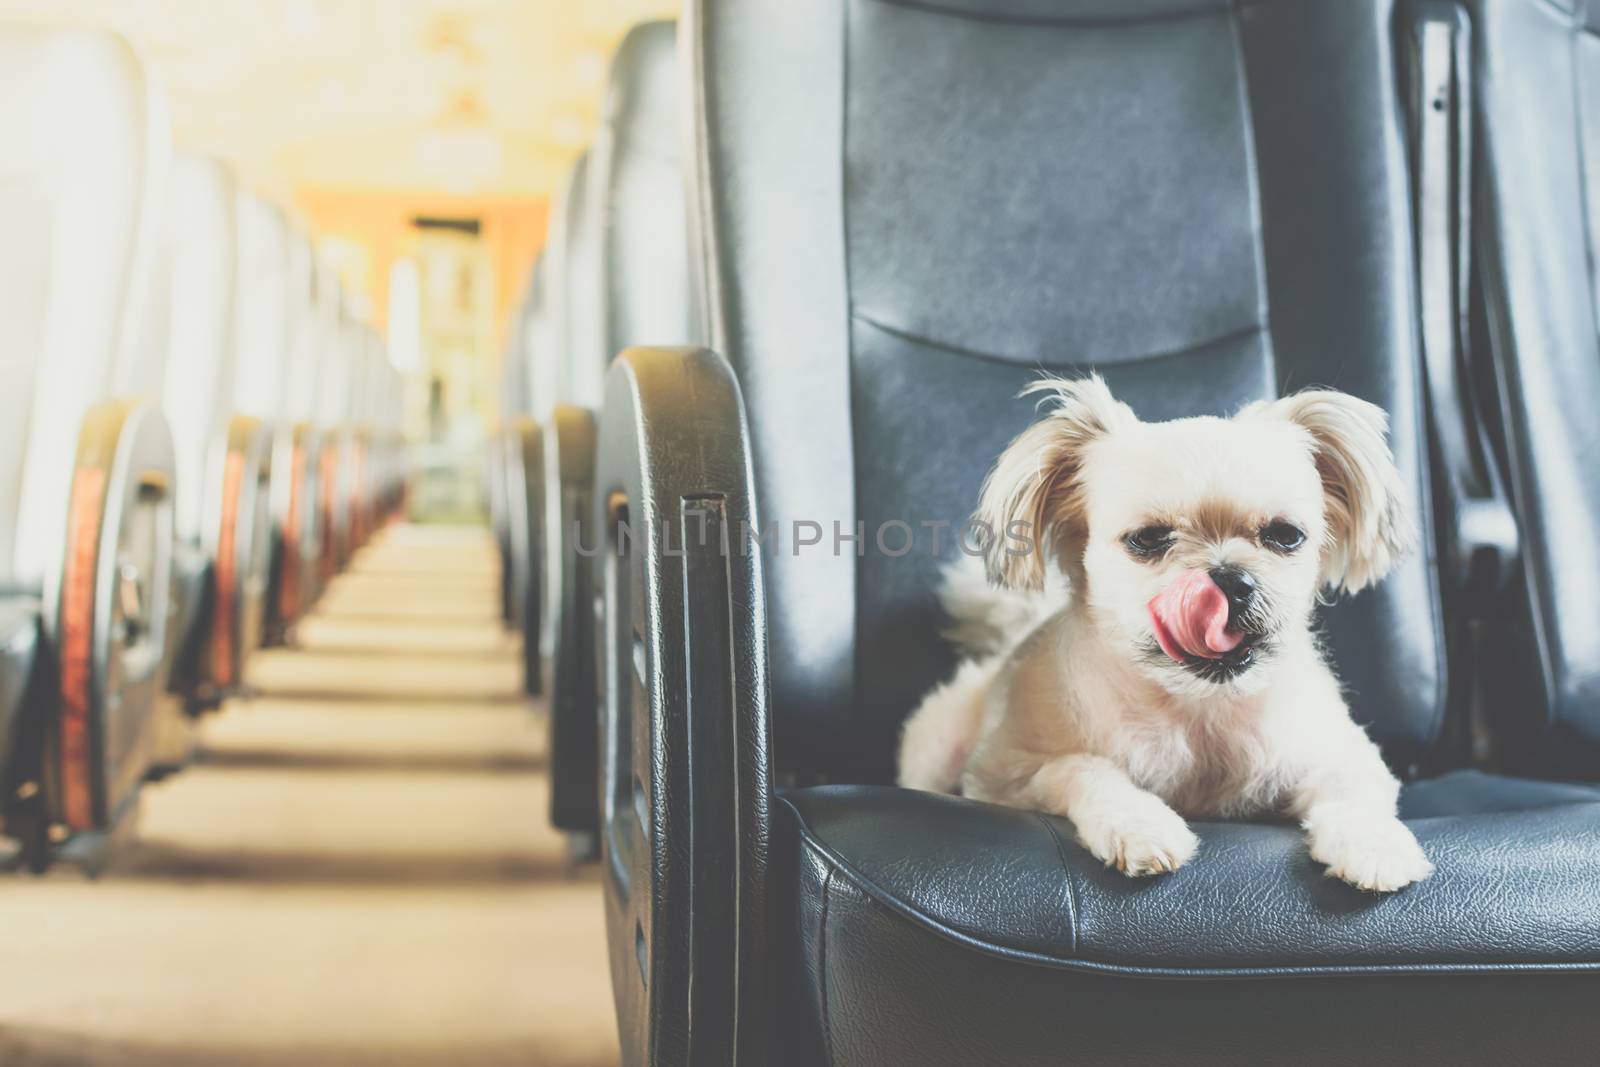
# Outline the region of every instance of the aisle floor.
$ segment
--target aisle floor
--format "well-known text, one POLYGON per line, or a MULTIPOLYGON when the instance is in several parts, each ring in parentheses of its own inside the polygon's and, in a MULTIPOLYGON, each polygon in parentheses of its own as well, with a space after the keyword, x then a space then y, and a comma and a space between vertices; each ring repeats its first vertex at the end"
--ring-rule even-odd
POLYGON ((401 1067, 600 1067, 617 1062, 599 891, 593 872, 569 872, 562 839, 547 827, 543 721, 519 695, 518 645, 499 625, 493 543, 477 528, 397 526, 361 553, 302 627, 297 647, 262 652, 252 665, 256 697, 232 702, 206 724, 198 764, 145 792, 136 837, 109 872, 93 883, 74 870, 0 880, 0 1064, 21 1067, 138 1067, 386 1065, 401 1067))

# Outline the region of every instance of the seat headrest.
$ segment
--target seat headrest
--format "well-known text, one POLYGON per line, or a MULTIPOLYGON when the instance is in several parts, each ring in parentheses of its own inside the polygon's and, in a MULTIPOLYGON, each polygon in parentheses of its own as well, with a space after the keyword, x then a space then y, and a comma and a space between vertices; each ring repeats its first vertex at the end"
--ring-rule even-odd
POLYGON ((602 121, 617 141, 629 150, 673 160, 678 159, 680 114, 678 106, 680 73, 676 47, 676 26, 672 19, 640 23, 626 34, 613 58, 602 121))

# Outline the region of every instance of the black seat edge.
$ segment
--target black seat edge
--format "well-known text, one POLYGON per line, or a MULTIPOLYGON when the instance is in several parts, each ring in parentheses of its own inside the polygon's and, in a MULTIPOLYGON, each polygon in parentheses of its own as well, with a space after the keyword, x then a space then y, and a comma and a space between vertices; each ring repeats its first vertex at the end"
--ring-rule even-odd
MULTIPOLYGON (((1133 880, 1103 867, 1076 844, 1066 820, 959 799, 884 787, 820 787, 784 793, 776 810, 791 817, 798 844, 882 906, 937 936, 991 956, 1085 972, 1156 978, 1306 977, 1332 975, 1600 970, 1600 910, 1592 893, 1600 868, 1600 788, 1575 803, 1580 787, 1555 785, 1547 804, 1414 819, 1411 826, 1440 868, 1433 878, 1393 897, 1369 896, 1326 877, 1306 853, 1297 831, 1287 824, 1197 823, 1201 851, 1184 869, 1158 880, 1133 880), (1550 818, 1555 807, 1572 809, 1561 819, 1550 818)), ((1456 791, 1506 801, 1492 789, 1507 782, 1521 786, 1525 806, 1542 784, 1478 774, 1456 791)))

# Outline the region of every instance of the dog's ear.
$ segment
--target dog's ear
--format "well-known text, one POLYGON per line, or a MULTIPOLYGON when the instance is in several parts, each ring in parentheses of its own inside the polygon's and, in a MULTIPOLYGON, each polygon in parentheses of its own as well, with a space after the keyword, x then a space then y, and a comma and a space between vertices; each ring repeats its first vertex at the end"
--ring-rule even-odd
POLYGON ((1324 389, 1310 389, 1270 402, 1252 405, 1240 414, 1245 418, 1280 417, 1303 427, 1312 436, 1315 463, 1323 484, 1327 533, 1322 552, 1321 582, 1328 587, 1354 593, 1381 580, 1416 543, 1417 534, 1398 469, 1387 441, 1388 415, 1378 406, 1343 393, 1324 389))
POLYGON ((1138 422, 1130 407, 1116 400, 1098 374, 1084 379, 1043 378, 1031 384, 1021 395, 1045 394, 1046 415, 1010 442, 985 480, 974 520, 985 533, 984 555, 989 582, 1014 589, 1043 589, 1046 565, 1051 558, 1065 558, 1083 538, 1085 522, 1077 486, 1084 449, 1093 441, 1119 427, 1138 422))

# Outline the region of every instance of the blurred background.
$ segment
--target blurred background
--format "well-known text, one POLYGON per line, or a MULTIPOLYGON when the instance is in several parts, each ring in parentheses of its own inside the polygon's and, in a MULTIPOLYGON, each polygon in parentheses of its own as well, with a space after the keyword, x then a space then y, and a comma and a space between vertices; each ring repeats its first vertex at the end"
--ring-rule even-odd
POLYGON ((416 448, 413 514, 432 518, 463 517, 480 512, 482 446, 497 417, 499 366, 507 323, 547 232, 550 205, 573 161, 594 136, 611 53, 630 25, 677 11, 671 0, 0 0, 0 20, 114 29, 137 46, 170 99, 175 148, 221 158, 243 186, 287 208, 314 237, 321 255, 338 270, 357 316, 371 323, 388 341, 391 359, 405 375, 405 430, 416 448))
MULTIPOLYGON (((201 568, 175 580, 168 629, 176 635, 146 657, 157 686, 103 696, 112 742, 152 730, 154 752, 178 737, 170 765, 149 756, 148 782, 80 827, 60 809, 37 739, 3 754, 10 870, 0 877, 0 1067, 214 1067, 214 1065, 608 1065, 618 1061, 595 868, 578 863, 571 844, 551 826, 545 702, 529 691, 526 649, 506 615, 503 557, 486 527, 488 446, 503 429, 501 382, 509 329, 545 240, 553 200, 596 130, 613 53, 626 30, 643 20, 673 13, 670 0, 0 0, 5 40, 48 53, 29 27, 107 30, 131 43, 169 106, 174 157, 222 163, 221 187, 237 188, 242 242, 254 204, 297 240, 303 235, 315 262, 313 293, 290 292, 290 305, 326 307, 330 333, 309 325, 308 360, 328 380, 367 372, 368 389, 398 381, 395 409, 314 403, 307 414, 255 413, 246 386, 232 403, 270 431, 272 543, 245 561, 226 538, 249 533, 243 512, 206 512, 206 530, 157 543, 158 524, 123 529, 109 673, 138 681, 131 666, 145 596, 156 595, 146 555, 201 568), (233 623, 220 596, 255 597, 233 623)), ((60 692, 71 666, 48 638, 72 632, 71 603, 57 611, 66 509, 0 503, 0 718, 52 728, 71 710, 60 692), (9 530, 57 570, 13 572, 9 530)), ((0 378, 21 403, 15 421, 27 427, 29 398, 46 395, 16 373, 66 373, 69 405, 81 412, 102 390, 98 372, 59 371, 106 355, 26 343, 0 353, 0 378)), ((77 423, 34 399, 28 440, 0 468, 51 465, 51 491, 66 501, 77 423)), ((60 103, 5 82, 6 131, 25 165, 41 142, 85 139, 48 110, 60 103)), ((49 274, 48 226, 0 251, 0 277, 28 282, 49 274)), ((43 311, 15 298, 0 309, 10 336, 29 338, 30 316, 67 320, 92 301, 53 291, 43 311)), ((247 328, 224 345, 193 345, 198 360, 249 362, 247 328)), ((195 438, 194 448, 237 450, 232 439, 195 438)), ((204 417, 227 423, 230 397, 204 417)), ((256 292, 241 267, 237 294, 256 292)))

